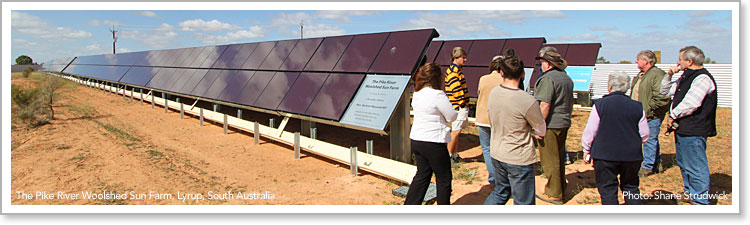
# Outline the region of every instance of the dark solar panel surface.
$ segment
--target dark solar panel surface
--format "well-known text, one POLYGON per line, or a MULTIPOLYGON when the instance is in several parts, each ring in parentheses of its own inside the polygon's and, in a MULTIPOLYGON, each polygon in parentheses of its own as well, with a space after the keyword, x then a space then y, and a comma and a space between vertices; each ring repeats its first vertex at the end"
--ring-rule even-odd
POLYGON ((156 67, 132 67, 123 77, 119 82, 127 83, 140 86, 145 86, 148 82, 160 68, 156 67))
POLYGON ((225 92, 226 96, 233 96, 232 98, 234 102, 250 106, 254 105, 255 102, 258 98, 262 92, 277 72, 258 71, 251 78, 240 92, 236 92, 235 90, 227 88, 225 92))
POLYGON ((314 38, 312 39, 306 39, 300 40, 289 55, 287 59, 283 62, 280 68, 282 70, 291 70, 298 71, 303 69, 322 42, 323 38, 314 38))
MULTIPOLYGON (((86 56, 75 59, 73 63, 65 72, 98 79, 146 87, 178 94, 184 94, 272 110, 283 111, 339 121, 366 75, 388 74, 411 75, 430 44, 431 39, 438 35, 434 29, 417 30, 277 41, 187 48, 86 56)), ((63 68, 70 62, 61 60, 49 62, 51 68, 63 68)), ((431 49, 433 56, 440 50, 438 46, 431 49)))
POLYGON ((374 33, 376 34, 355 35, 348 48, 344 52, 339 61, 334 68, 333 71, 342 72, 367 72, 369 68, 373 63, 373 59, 375 58, 389 34, 390 33, 374 33))
POLYGON ((347 47, 350 43, 354 36, 352 34, 347 36, 342 36, 325 38, 322 42, 319 48, 313 55, 309 62, 304 68, 304 70, 309 71, 331 71, 340 59, 342 54, 347 47))
POLYGON ((411 74, 416 71, 416 66, 415 62, 419 61, 422 56, 427 45, 434 35, 434 30, 416 30, 414 31, 410 31, 391 33, 375 59, 369 70, 369 73, 411 74))
POLYGON ((196 96, 205 96, 206 91, 207 91, 222 73, 226 71, 227 70, 212 69, 208 71, 207 72, 204 76, 189 93, 190 94, 196 96))
POLYGON ((569 65, 578 66, 594 66, 601 46, 601 44, 597 43, 591 44, 570 44, 568 48, 568 52, 565 57, 569 65))
POLYGON ((263 61, 259 69, 266 70, 277 70, 281 65, 287 58, 296 44, 297 44, 298 40, 288 40, 284 41, 278 41, 267 57, 263 61))
POLYGON ((508 48, 513 48, 516 56, 523 60, 525 66, 530 67, 534 64, 535 57, 538 57, 538 52, 541 48, 545 41, 545 38, 520 38, 518 39, 508 39, 505 44, 503 51, 508 48))
POLYGON ((274 47, 276 42, 271 41, 269 42, 261 42, 247 59, 245 63, 242 65, 241 69, 258 69, 258 68, 269 54, 274 47))
POLYGON ((285 111, 298 114, 304 114, 307 109, 322 86, 328 76, 328 73, 312 73, 306 72, 300 74, 296 81, 290 89, 287 95, 281 102, 277 108, 277 110, 285 111))
MULTIPOLYGON (((488 74, 489 74, 489 68, 487 67, 472 67, 464 66, 463 69, 468 90, 471 97, 478 97, 478 89, 477 91, 479 81, 481 76, 488 74)), ((443 67, 441 68, 445 69, 448 67, 443 67)))
POLYGON ((277 110, 276 109, 283 99, 300 74, 299 72, 277 72, 271 80, 266 86, 262 93, 253 105, 257 107, 273 110, 277 110))
POLYGON ((467 61, 464 66, 486 66, 488 67, 493 57, 501 54, 502 49, 505 44, 506 40, 502 39, 494 39, 490 40, 474 40, 471 47, 471 52, 467 56, 467 61))
POLYGON ((426 57, 426 62, 434 62, 438 53, 441 48, 444 41, 432 41, 429 46, 427 50, 425 55, 426 57))
POLYGON ((450 65, 452 62, 451 56, 453 48, 458 47, 462 47, 467 53, 467 62, 475 59, 468 58, 468 54, 470 54, 471 43, 474 41, 470 40, 459 40, 457 41, 444 41, 443 45, 438 54, 435 62, 441 65, 450 65))
POLYGON ((331 73, 314 99, 313 102, 306 111, 305 114, 317 117, 335 120, 340 120, 340 119, 360 85, 365 76, 364 74, 345 74, 331 73))

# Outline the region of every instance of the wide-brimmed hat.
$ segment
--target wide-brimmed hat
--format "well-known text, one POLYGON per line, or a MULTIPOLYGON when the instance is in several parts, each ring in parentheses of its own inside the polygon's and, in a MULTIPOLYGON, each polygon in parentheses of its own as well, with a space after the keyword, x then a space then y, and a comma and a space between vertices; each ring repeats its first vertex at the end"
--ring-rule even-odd
POLYGON ((568 65, 567 61, 563 58, 557 53, 549 51, 547 53, 546 51, 542 57, 536 57, 537 60, 545 60, 554 66, 562 70, 564 70, 568 65))

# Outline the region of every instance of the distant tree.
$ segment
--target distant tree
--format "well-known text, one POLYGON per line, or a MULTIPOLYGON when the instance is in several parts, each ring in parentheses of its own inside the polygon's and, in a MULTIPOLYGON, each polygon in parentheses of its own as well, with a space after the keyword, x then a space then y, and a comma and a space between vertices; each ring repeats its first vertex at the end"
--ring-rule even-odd
POLYGON ((706 58, 705 59, 704 65, 705 64, 716 64, 717 62, 708 57, 706 58))
POLYGON ((607 64, 611 63, 604 58, 604 57, 599 57, 598 59, 597 57, 596 63, 599 64, 607 64))
POLYGON ((19 65, 32 65, 33 63, 33 61, 31 57, 24 55, 22 55, 16 58, 16 64, 19 65))
POLYGON ((622 61, 621 61, 617 64, 634 64, 630 61, 624 60, 622 61))

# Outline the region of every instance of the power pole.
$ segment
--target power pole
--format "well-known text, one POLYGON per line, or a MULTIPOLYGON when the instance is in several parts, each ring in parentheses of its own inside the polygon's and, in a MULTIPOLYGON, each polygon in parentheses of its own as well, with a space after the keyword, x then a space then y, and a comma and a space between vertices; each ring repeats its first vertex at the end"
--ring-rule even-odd
POLYGON ((116 54, 116 44, 117 38, 116 33, 118 33, 117 29, 116 31, 113 24, 112 28, 109 29, 112 34, 113 42, 113 54, 116 54))
POLYGON ((304 28, 303 19, 300 24, 300 39, 303 39, 303 26, 304 28))

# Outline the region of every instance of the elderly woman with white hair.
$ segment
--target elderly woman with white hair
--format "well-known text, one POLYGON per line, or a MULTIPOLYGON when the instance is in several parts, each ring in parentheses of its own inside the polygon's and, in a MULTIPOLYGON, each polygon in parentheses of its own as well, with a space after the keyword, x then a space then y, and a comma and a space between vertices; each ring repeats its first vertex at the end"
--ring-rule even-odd
POLYGON ((603 205, 614 205, 619 204, 618 195, 618 186, 622 190, 625 204, 640 204, 639 179, 638 172, 643 159, 642 150, 642 144, 648 140, 649 130, 645 112, 641 103, 632 99, 625 94, 629 87, 630 79, 627 73, 620 71, 610 73, 608 82, 609 94, 596 101, 590 115, 582 137, 582 142, 585 162, 590 163, 592 157, 595 176, 595 180, 603 205))

